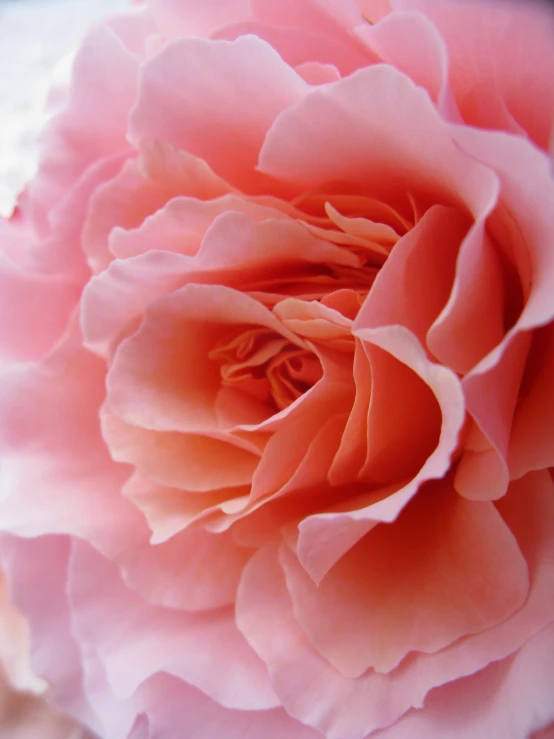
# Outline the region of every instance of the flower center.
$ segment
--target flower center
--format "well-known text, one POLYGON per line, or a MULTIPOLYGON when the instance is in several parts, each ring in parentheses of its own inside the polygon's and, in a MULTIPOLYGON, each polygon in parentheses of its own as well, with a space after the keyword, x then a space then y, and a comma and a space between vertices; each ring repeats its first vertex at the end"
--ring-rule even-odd
POLYGON ((289 406, 321 379, 323 372, 320 361, 313 352, 293 344, 285 338, 267 329, 258 327, 242 331, 219 342, 208 356, 220 366, 222 384, 242 391, 264 402, 272 402, 277 409, 281 410, 289 406))

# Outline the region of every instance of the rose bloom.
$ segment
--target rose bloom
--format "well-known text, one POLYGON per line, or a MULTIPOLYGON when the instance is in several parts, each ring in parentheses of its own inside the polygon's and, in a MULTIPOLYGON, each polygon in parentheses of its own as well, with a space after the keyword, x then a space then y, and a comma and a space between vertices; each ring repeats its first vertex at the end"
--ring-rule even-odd
POLYGON ((546 739, 554 722, 554 187, 552 161, 554 109, 554 15, 545 5, 440 0, 151 0, 91 33, 78 54, 63 108, 44 132, 40 168, 9 220, 1 223, 1 555, 11 600, 30 628, 33 671, 46 681, 48 702, 101 739, 421 739, 546 739))

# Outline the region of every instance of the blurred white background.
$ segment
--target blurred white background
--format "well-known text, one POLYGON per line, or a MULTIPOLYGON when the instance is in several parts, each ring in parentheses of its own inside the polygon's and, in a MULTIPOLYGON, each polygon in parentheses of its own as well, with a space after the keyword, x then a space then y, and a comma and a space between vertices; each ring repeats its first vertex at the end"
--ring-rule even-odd
POLYGON ((126 5, 125 0, 0 0, 0 215, 6 216, 11 213, 17 194, 36 169, 37 159, 37 136, 47 118, 46 103, 49 90, 55 85, 67 80, 75 50, 88 27, 103 17, 118 11, 126 5))

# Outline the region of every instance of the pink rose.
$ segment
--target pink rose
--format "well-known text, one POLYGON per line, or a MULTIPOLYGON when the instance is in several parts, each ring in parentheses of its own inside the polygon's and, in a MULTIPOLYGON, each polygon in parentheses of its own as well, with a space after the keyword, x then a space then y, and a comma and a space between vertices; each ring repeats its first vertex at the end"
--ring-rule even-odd
POLYGON ((44 133, 42 165, 10 221, 1 225, 2 485, 0 507, 2 558, 14 603, 30 622, 34 671, 50 683, 49 701, 103 739, 266 739, 421 739, 543 739, 554 720, 554 296, 554 184, 552 165, 554 106, 554 14, 541 5, 438 0, 153 0, 91 34, 79 54, 64 110, 44 133))

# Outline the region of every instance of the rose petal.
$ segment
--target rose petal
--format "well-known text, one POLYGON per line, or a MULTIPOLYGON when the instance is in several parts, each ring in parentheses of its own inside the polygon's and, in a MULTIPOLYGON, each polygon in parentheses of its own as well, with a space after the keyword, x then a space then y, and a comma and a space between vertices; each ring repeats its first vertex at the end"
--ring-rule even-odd
POLYGON ((126 50, 114 32, 107 28, 102 28, 89 34, 75 60, 72 81, 67 108, 48 125, 43 140, 43 152, 38 175, 31 184, 29 189, 31 212, 39 229, 43 232, 49 231, 49 211, 58 204, 72 186, 91 164, 123 152, 131 152, 126 136, 128 116, 136 96, 138 73, 138 60, 126 50))
POLYGON ((554 466, 554 429, 552 423, 554 416, 554 390, 552 379, 554 368, 554 328, 550 325, 535 331, 527 360, 526 373, 523 378, 520 393, 511 431, 509 453, 510 470, 512 477, 519 478, 531 470, 548 468, 554 466))
POLYGON ((100 415, 103 437, 112 457, 116 461, 134 465, 141 474, 162 485, 195 492, 216 491, 226 487, 238 487, 249 483, 258 461, 254 445, 243 444, 247 449, 240 448, 240 439, 234 444, 205 436, 171 432, 152 431, 125 423, 105 404, 100 415))
POLYGON ((76 630, 81 646, 90 645, 97 651, 104 665, 111 689, 120 699, 132 695, 142 682, 158 672, 167 672, 199 688, 218 703, 229 708, 258 710, 278 705, 266 675, 264 665, 249 648, 235 625, 232 611, 228 608, 195 614, 152 606, 124 586, 114 565, 104 559, 85 543, 75 542, 72 549, 68 588, 76 630), (113 613, 119 616, 113 621, 113 613), (225 660, 219 659, 224 652, 225 660))
POLYGON ((359 542, 315 585, 288 547, 281 550, 281 559, 293 605, 295 616, 312 644, 344 677, 359 678, 370 666, 379 672, 391 672, 410 651, 437 652, 467 634, 481 632, 504 621, 524 603, 529 586, 526 564, 513 535, 491 503, 466 501, 455 494, 450 483, 442 481, 422 488, 393 524, 377 526, 359 542), (443 597, 446 589, 450 598, 443 597))
POLYGON ((501 502, 503 517, 507 519, 529 566, 531 578, 531 590, 527 602, 515 615, 494 628, 463 639, 433 655, 417 654, 408 656, 401 665, 388 675, 370 671, 356 680, 343 679, 309 644, 293 615, 292 606, 278 558, 278 547, 271 543, 258 551, 245 568, 237 599, 237 624, 251 645, 267 664, 275 691, 290 714, 324 732, 328 739, 360 739, 376 729, 391 725, 410 707, 421 707, 427 693, 433 688, 474 672, 511 654, 552 621, 553 572, 551 564, 554 553, 554 487, 549 473, 533 473, 515 484, 501 502))
MULTIPOLYGON (((464 99, 476 84, 483 84, 500 93, 511 113, 540 147, 547 149, 554 116, 554 84, 551 72, 554 67, 554 52, 551 41, 554 30, 554 19, 548 6, 537 3, 521 5, 510 3, 488 3, 484 6, 468 2, 445 3, 438 0, 393 0, 394 10, 416 10, 425 15, 438 29, 447 46, 451 86, 465 118, 464 99)), ((466 119, 469 124, 475 123, 469 115, 466 119)))
POLYGON ((424 708, 418 711, 411 711, 394 726, 376 735, 380 739, 403 739, 408 736, 424 736, 430 739, 442 739, 455 731, 456 739, 472 739, 477 736, 500 736, 504 739, 521 739, 542 728, 553 719, 552 687, 554 672, 551 656, 554 649, 554 626, 550 625, 529 641, 512 657, 493 664, 472 676, 456 681, 431 692, 426 699, 424 708))
POLYGON ((179 39, 143 66, 138 102, 130 118, 131 138, 136 145, 145 138, 160 138, 203 159, 219 174, 233 183, 240 183, 245 190, 258 187, 261 179, 254 173, 259 151, 268 129, 278 113, 303 97, 309 87, 278 55, 267 43, 255 37, 247 36, 233 42, 204 40, 196 38, 179 39), (179 96, 173 95, 178 88, 179 96), (273 84, 266 85, 269 78, 273 84))
MULTIPOLYGON (((412 371, 414 375, 413 384, 422 380, 433 392, 432 405, 438 405, 442 414, 442 426, 436 446, 412 479, 403 486, 401 480, 387 493, 377 489, 372 493, 354 498, 348 505, 349 510, 315 514, 307 517, 300 523, 297 552, 299 559, 314 581, 318 582, 340 557, 379 521, 392 522, 425 480, 441 478, 450 467, 450 457, 458 444, 458 437, 464 418, 464 403, 459 380, 450 370, 430 362, 416 338, 406 329, 398 325, 375 329, 358 328, 354 332, 359 338, 389 354, 412 371)), ((388 455, 395 458, 392 447, 388 455)))
POLYGON ((12 366, 4 371, 0 433, 3 471, 0 507, 1 529, 22 536, 38 536, 44 534, 67 533, 83 537, 103 551, 114 552, 134 539, 133 528, 140 524, 140 516, 133 506, 120 495, 120 487, 129 475, 130 469, 112 463, 100 434, 98 412, 105 393, 105 364, 82 347, 78 329, 74 322, 63 342, 41 363, 12 366))
POLYGON ((466 204, 476 216, 496 196, 497 184, 494 174, 460 151, 453 140, 448 127, 423 89, 417 87, 402 73, 386 65, 375 65, 358 71, 334 84, 315 89, 277 116, 267 135, 259 156, 259 166, 262 171, 289 182, 301 192, 334 182, 349 183, 350 187, 363 187, 364 195, 380 198, 403 211, 408 211, 407 201, 398 193, 420 193, 437 201, 453 205, 466 204), (404 124, 407 119, 412 122, 408 136, 404 124))
POLYGON ((293 719, 282 708, 254 711, 232 711, 224 708, 208 698, 206 694, 166 674, 159 674, 150 679, 139 688, 138 695, 148 716, 151 733, 147 737, 162 737, 171 734, 177 725, 186 736, 195 737, 225 737, 225 739, 256 739, 262 736, 266 739, 282 739, 287 736, 293 739, 323 739, 321 734, 293 719))

